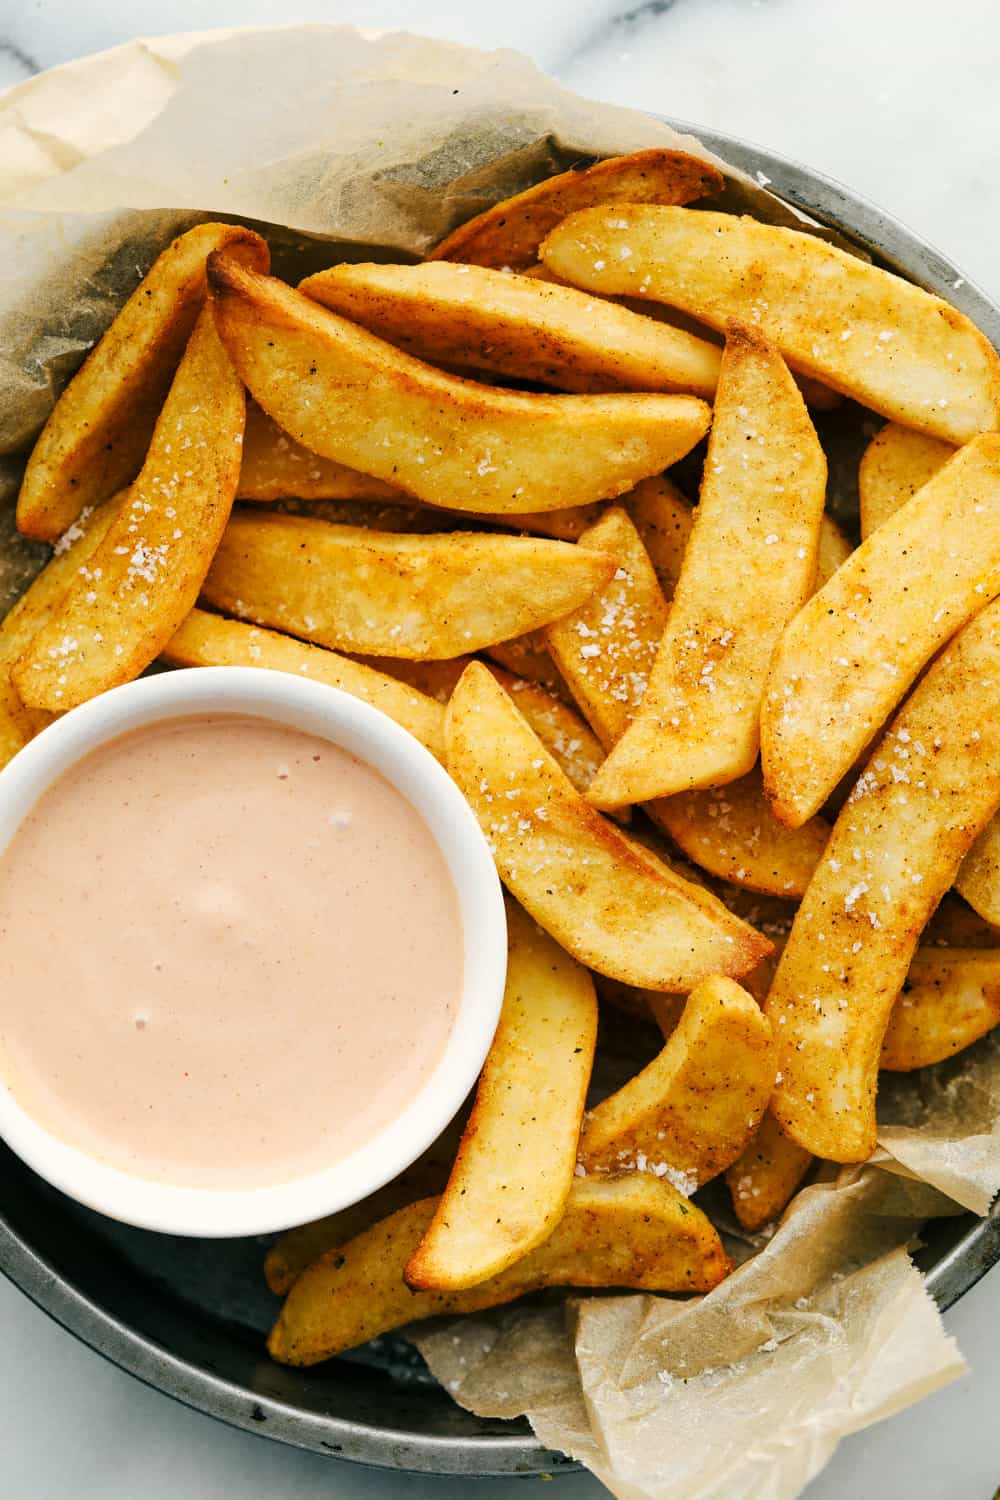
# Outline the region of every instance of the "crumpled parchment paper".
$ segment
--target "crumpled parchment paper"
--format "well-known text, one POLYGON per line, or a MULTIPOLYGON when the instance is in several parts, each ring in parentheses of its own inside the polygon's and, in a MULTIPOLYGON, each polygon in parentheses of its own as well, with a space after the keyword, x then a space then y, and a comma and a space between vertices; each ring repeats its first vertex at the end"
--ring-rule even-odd
MULTIPOLYGON (((268 234, 279 273, 294 277, 351 255, 417 257, 453 226, 490 203, 581 160, 654 145, 699 146, 646 116, 581 99, 560 88, 514 51, 484 52, 401 33, 376 37, 343 27, 302 26, 187 35, 137 42, 30 79, 0 98, 0 608, 7 608, 46 553, 16 537, 10 511, 21 459, 68 377, 171 235, 206 217, 243 218, 268 234)), ((866 1167, 832 1170, 800 1194, 775 1234, 732 1243, 742 1262, 732 1277, 707 1296, 685 1300, 641 1295, 591 1296, 512 1308, 414 1331, 414 1340, 454 1398, 482 1415, 527 1415, 543 1443, 579 1458, 622 1500, 791 1500, 827 1460, 841 1436, 900 1409, 960 1374, 963 1364, 906 1252, 926 1219, 967 1208, 984 1215, 1000 1185, 1000 1046, 989 1038, 969 1053, 920 1077, 887 1079, 881 1102, 881 1153, 866 1167)), ((802 221, 762 187, 730 168, 721 206, 778 222, 802 221)))

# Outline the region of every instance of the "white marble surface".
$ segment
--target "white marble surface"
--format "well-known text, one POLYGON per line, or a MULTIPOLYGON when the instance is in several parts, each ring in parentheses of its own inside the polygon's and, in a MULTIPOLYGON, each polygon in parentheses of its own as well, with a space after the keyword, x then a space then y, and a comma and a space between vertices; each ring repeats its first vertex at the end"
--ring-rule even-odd
MULTIPOLYGON (((1000 10, 995 0, 622 0, 508 0, 500 6, 472 0, 62 0, 0 0, 0 86, 64 60, 141 35, 211 26, 317 20, 414 29, 471 43, 518 46, 566 83, 592 95, 728 130, 817 166, 868 194, 945 249, 994 296, 1000 295, 1000 173, 1000 110, 997 105, 1000 10)), ((378 1474, 280 1448, 181 1409, 109 1367, 49 1322, 11 1287, 0 1281, 0 1495, 6 1500, 169 1500, 174 1497, 306 1500, 331 1494, 350 1500, 418 1500, 451 1493, 469 1500, 514 1500, 533 1480, 455 1482, 378 1474)), ((848 1495, 900 1500, 990 1500, 1000 1482, 1000 1441, 995 1414, 1000 1396, 1000 1271, 993 1272, 946 1319, 970 1362, 970 1375, 917 1409, 848 1440, 809 1491, 809 1500, 835 1500, 848 1495)), ((586 1476, 565 1476, 545 1492, 558 1500, 593 1500, 604 1491, 586 1476)))

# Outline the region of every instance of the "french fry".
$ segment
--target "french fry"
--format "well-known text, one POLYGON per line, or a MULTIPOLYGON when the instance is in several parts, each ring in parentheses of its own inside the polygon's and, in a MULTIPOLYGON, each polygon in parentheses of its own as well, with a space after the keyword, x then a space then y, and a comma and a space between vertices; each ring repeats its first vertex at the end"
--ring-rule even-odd
POLYGON ((992 711, 1000 689, 1000 603, 993 603, 961 631, 927 671, 880 741, 836 822, 824 854, 796 916, 765 1007, 775 1033, 780 1077, 771 1105, 782 1127, 803 1147, 830 1161, 862 1161, 875 1148, 875 1090, 883 1036, 919 937, 938 901, 953 881, 961 858, 1000 802, 1000 715, 992 711))
POLYGON ((407 1285, 422 1290, 464 1290, 499 1274, 548 1239, 564 1212, 574 1177, 580 1131, 597 1035, 597 1003, 592 977, 512 902, 507 903, 509 954, 505 994, 499 1025, 481 1074, 476 1099, 451 1174, 427 1232, 405 1266, 407 1285))
POLYGON ((436 1315, 470 1312, 508 1303, 525 1294, 548 1287, 612 1287, 675 1292, 708 1291, 723 1279, 731 1266, 716 1231, 704 1215, 666 1183, 641 1173, 623 1177, 574 1180, 565 1213, 548 1240, 496 1277, 464 1291, 410 1291, 403 1279, 403 1269, 432 1221, 439 1200, 426 1199, 405 1208, 307 1268, 295 1281, 267 1344, 273 1358, 289 1365, 312 1365, 401 1326, 436 1315))
POLYGON ((183 667, 214 666, 250 666, 282 671, 328 684, 365 701, 399 723, 439 759, 444 758, 444 706, 422 692, 368 666, 319 647, 300 642, 288 636, 194 608, 163 648, 162 658, 171 665, 183 667))
POLYGON ((528 912, 579 961, 609 977, 644 988, 683 992, 714 972, 736 976, 754 967, 770 948, 766 939, 730 915, 710 893, 682 879, 644 850, 642 858, 618 830, 596 813, 560 770, 507 695, 482 664, 471 663, 451 698, 446 721, 447 767, 472 806, 491 846, 502 878, 528 912))
POLYGON ((536 683, 568 705, 573 703, 572 696, 557 669, 548 650, 543 630, 539 629, 487 647, 484 653, 499 666, 518 677, 536 683))
POLYGON ((350 500, 407 500, 399 490, 381 481, 311 452, 285 433, 253 400, 247 402, 246 427, 237 499, 270 502, 286 498, 350 500))
POLYGON ((956 881, 956 889, 981 917, 995 927, 1000 928, 1000 819, 993 818, 978 836, 961 864, 956 881))
POLYGON ((230 521, 203 586, 204 597, 215 607, 324 645, 358 653, 413 658, 445 658, 469 652, 539 626, 577 606, 615 572, 615 559, 552 540, 489 534, 450 533, 439 535, 382 534, 299 516, 239 514, 230 521))
POLYGON ((425 661, 411 661, 401 658, 374 656, 367 655, 356 658, 364 665, 406 684, 423 694, 432 698, 444 708, 471 658, 467 656, 425 661))
POLYGON ((881 1047, 880 1069, 892 1071, 910 1071, 947 1059, 968 1047, 1000 1023, 1000 950, 920 948, 912 962, 901 992, 893 1007, 881 1047))
POLYGON ((620 205, 611 213, 598 207, 572 215, 551 232, 540 248, 541 258, 561 279, 594 292, 623 293, 666 302, 722 331, 733 318, 754 325, 797 369, 897 422, 959 445, 1000 422, 1000 360, 986 339, 965 316, 940 299, 898 277, 803 231, 767 225, 750 218, 673 207, 620 205))
POLYGON ((715 876, 756 891, 786 898, 802 898, 830 835, 830 825, 817 815, 795 829, 788 829, 776 820, 765 798, 759 766, 749 774, 721 788, 701 789, 646 803, 646 811, 693 863, 715 876))
POLYGON ((546 234, 569 214, 592 205, 625 202, 687 203, 722 190, 723 178, 714 167, 685 153, 657 148, 604 160, 585 170, 571 170, 551 178, 497 204, 457 228, 430 253, 429 260, 446 260, 520 271, 537 262, 538 249, 546 234))
POLYGON ((579 714, 539 684, 520 678, 495 665, 486 664, 492 676, 506 691, 529 725, 558 764, 572 785, 581 793, 586 791, 603 758, 603 751, 599 741, 579 714))
POLYGON ((206 259, 212 251, 224 248, 227 254, 260 270, 268 269, 267 247, 257 234, 240 226, 208 223, 182 234, 163 251, 57 401, 29 458, 18 499, 17 526, 24 534, 53 542, 66 531, 84 510, 108 498, 134 479, 143 464, 158 416, 206 295, 206 259))
POLYGON ((769 1109, 740 1158, 727 1170, 726 1177, 736 1217, 744 1229, 754 1232, 776 1219, 787 1205, 812 1164, 814 1157, 784 1132, 769 1109))
POLYGON ((824 514, 820 530, 815 589, 820 589, 847 559, 854 549, 842 530, 830 515, 824 514))
POLYGON ((869 444, 861 460, 858 479, 861 536, 866 538, 916 494, 943 466, 955 452, 954 445, 910 428, 891 422, 886 424, 869 444))
POLYGON ((285 1232, 267 1252, 264 1264, 265 1279, 270 1290, 279 1295, 286 1294, 302 1272, 321 1257, 345 1244, 377 1223, 420 1198, 441 1192, 447 1182, 463 1132, 465 1115, 464 1109, 421 1156, 401 1173, 361 1201, 340 1211, 285 1232))
POLYGON ((155 427, 145 464, 106 534, 62 602, 13 669, 14 684, 26 704, 51 711, 70 708, 111 687, 134 679, 155 659, 192 608, 230 513, 238 478, 245 409, 244 392, 217 335, 210 307, 200 314, 155 427))
POLYGON ((765 790, 779 820, 794 828, 814 814, 854 764, 934 652, 1000 590, 1000 435, 983 435, 962 448, 917 495, 870 536, 788 626, 774 652, 760 721, 765 790))
POLYGON ((826 462, 800 395, 781 358, 755 334, 734 327, 727 341, 699 504, 663 638, 639 710, 598 773, 587 796, 596 806, 606 808, 732 781, 752 770, 758 754, 760 706, 771 656, 780 633, 813 588, 826 481, 826 462))
POLYGON ((546 627, 545 636, 553 661, 591 727, 604 746, 609 749, 627 729, 641 703, 667 618, 667 607, 652 564, 633 522, 622 507, 610 507, 598 522, 582 534, 577 546, 614 556, 619 564, 613 576, 575 611, 546 627))
POLYGON ((79 568, 87 563, 109 529, 123 496, 114 496, 93 509, 87 508, 58 543, 52 556, 0 623, 0 766, 7 764, 15 754, 51 721, 52 715, 42 710, 28 708, 23 704, 11 678, 11 669, 62 602, 78 575, 79 568))
POLYGON ((442 373, 322 307, 277 280, 248 271, 222 255, 209 261, 209 279, 219 331, 237 370, 257 401, 282 428, 309 450, 400 487, 424 501, 453 510, 496 513, 565 508, 568 497, 581 504, 615 496, 685 455, 706 432, 711 412, 701 399, 680 394, 538 395, 498 389, 442 373))
POLYGON ((600 393, 616 391, 687 392, 712 399, 720 361, 720 349, 694 335, 571 288, 469 264, 457 266, 443 261, 420 265, 342 264, 300 282, 299 291, 407 352, 432 363, 523 379, 573 393, 600 393))
POLYGON ((588 1172, 634 1167, 664 1177, 688 1195, 724 1170, 742 1153, 764 1114, 774 1083, 775 1069, 771 1029, 754 998, 730 979, 711 977, 695 987, 661 1052, 637 1075, 586 1115, 580 1138, 580 1161, 588 1172))
POLYGON ((525 531, 567 541, 577 541, 582 533, 596 521, 605 508, 602 502, 595 502, 585 506, 573 506, 551 511, 508 513, 501 517, 484 515, 479 518, 492 524, 501 524, 506 528, 525 531))

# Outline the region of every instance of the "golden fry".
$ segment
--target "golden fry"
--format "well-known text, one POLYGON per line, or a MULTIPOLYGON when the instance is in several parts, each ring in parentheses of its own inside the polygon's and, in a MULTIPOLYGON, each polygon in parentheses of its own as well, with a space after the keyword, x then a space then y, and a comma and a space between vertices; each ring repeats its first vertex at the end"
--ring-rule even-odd
POLYGON ((965 316, 937 297, 896 276, 803 231, 766 225, 751 218, 671 207, 621 205, 612 215, 598 208, 573 215, 558 226, 541 246, 541 258, 561 279, 591 291, 629 294, 668 303, 724 332, 732 318, 754 325, 787 359, 792 366, 891 419, 954 443, 963 443, 1000 423, 1000 360, 986 339, 965 316))
POLYGON ((546 234, 570 213, 597 204, 654 202, 680 204, 722 191, 723 177, 713 166, 683 152, 657 148, 606 159, 585 170, 571 170, 551 178, 497 204, 457 228, 430 253, 429 261, 445 260, 521 271, 537 262, 538 249, 546 234))
POLYGON ((509 955, 505 995, 499 1025, 481 1074, 476 1098, 450 1177, 427 1232, 405 1266, 405 1279, 411 1287, 428 1290, 463 1290, 499 1274, 547 1239, 564 1213, 573 1180, 581 1124, 596 1043, 597 1003, 592 977, 512 902, 507 902, 509 955))
POLYGON ((865 539, 916 494, 943 466, 954 453, 954 445, 907 427, 891 422, 885 425, 867 447, 861 461, 858 478, 861 536, 865 539))
POLYGON ((487 647, 484 654, 504 669, 518 677, 537 684, 568 705, 573 703, 572 697, 548 650, 544 633, 539 629, 487 647))
POLYGON ((189 614, 162 650, 163 660, 178 667, 219 666, 246 666, 277 670, 323 682, 359 698, 386 714, 424 744, 438 759, 444 760, 444 707, 428 695, 375 669, 320 647, 310 645, 278 633, 197 609, 189 614))
POLYGON ((402 488, 424 501, 455 510, 494 513, 558 509, 616 496, 647 475, 670 465, 692 449, 707 429, 711 413, 703 401, 687 395, 537 395, 498 389, 440 372, 333 313, 275 279, 249 272, 224 256, 210 258, 209 277, 218 328, 238 372, 258 402, 284 430, 311 451, 402 488))
POLYGON ((553 661, 591 727, 605 747, 610 749, 631 723, 645 692, 649 675, 667 620, 667 608, 651 560, 627 511, 615 505, 580 538, 577 546, 613 555, 619 564, 612 577, 575 611, 547 627, 544 633, 553 661))
POLYGON ((902 990, 893 1007, 882 1044, 879 1068, 892 1071, 909 1071, 948 1059, 972 1044, 1000 1023, 1000 950, 920 948, 913 959, 902 990))
POLYGON ((312 1365, 393 1329, 434 1315, 468 1312, 508 1303, 525 1294, 548 1287, 628 1287, 651 1291, 707 1291, 724 1279, 730 1264, 715 1229, 704 1215, 666 1183, 641 1173, 622 1178, 574 1180, 565 1213, 548 1240, 496 1277, 461 1292, 411 1291, 403 1281, 403 1269, 432 1221, 439 1200, 429 1198, 405 1208, 312 1265, 295 1281, 267 1344, 273 1359, 292 1365, 312 1365))
POLYGON ((18 500, 17 525, 23 534, 54 542, 84 510, 107 498, 134 479, 143 464, 159 414, 205 297, 207 256, 220 248, 234 259, 266 272, 268 265, 268 250, 258 235, 240 226, 208 223, 179 236, 163 251, 57 401, 29 458, 18 500))
POLYGON ((778 636, 813 588, 826 481, 826 463, 800 394, 780 357, 754 334, 733 328, 727 340, 699 504, 666 627, 639 710, 598 773, 588 795, 595 806, 606 808, 732 781, 752 770, 758 754, 760 705, 770 661, 778 636))
POLYGON ((299 291, 407 352, 431 363, 527 380, 568 392, 597 393, 617 391, 688 392, 711 399, 717 382, 720 357, 718 347, 684 331, 638 315, 618 305, 571 288, 482 267, 441 262, 420 265, 342 264, 305 279, 299 291))
POLYGON ((237 499, 270 502, 286 498, 350 500, 406 500, 405 495, 391 485, 312 453, 284 432, 253 400, 247 402, 246 427, 237 499))
POLYGON ((978 836, 961 864, 956 881, 956 889, 981 917, 995 927, 1000 928, 1000 820, 993 818, 978 836))
POLYGON ((82 568, 68 594, 13 669, 14 683, 26 704, 55 712, 70 708, 111 687, 133 680, 153 661, 193 607, 230 512, 238 478, 245 409, 244 392, 218 338, 210 308, 205 308, 198 320, 159 417, 143 468, 88 566, 82 568))
POLYGON ((446 721, 447 767, 469 801, 493 849, 500 875, 531 915, 579 961, 609 977, 644 988, 685 991, 712 973, 737 975, 754 967, 769 949, 768 941, 730 915, 710 893, 680 878, 645 850, 640 853, 576 791, 484 666, 472 662, 452 696, 446 721))
POLYGON ((1000 802, 1000 716, 991 710, 1000 686, 1000 603, 994 603, 968 624, 928 670, 881 739, 836 822, 824 854, 796 916, 765 1006, 777 1040, 779 1077, 771 1107, 782 1126, 801 1146, 830 1161, 863 1161, 875 1146, 875 1099, 880 1052, 887 1025, 922 929, 955 875, 961 858, 1000 802))
POLYGON ((640 1073, 587 1114, 580 1139, 580 1159, 588 1172, 634 1167, 664 1177, 688 1195, 729 1166, 744 1150, 766 1109, 774 1082, 775 1068, 770 1026, 755 1000, 732 980, 714 976, 695 986, 662 1051, 640 1073))
POLYGON ((785 630, 771 663, 761 720, 762 759, 766 792, 778 819, 793 828, 815 814, 862 753, 933 653, 1000 590, 1000 434, 979 437, 960 450, 918 494, 863 543, 785 630))
POLYGON ((755 1231, 776 1219, 787 1205, 815 1159, 811 1153, 800 1146, 784 1132, 772 1113, 767 1110, 754 1136, 740 1157, 728 1170, 726 1176, 736 1217, 744 1229, 755 1231))

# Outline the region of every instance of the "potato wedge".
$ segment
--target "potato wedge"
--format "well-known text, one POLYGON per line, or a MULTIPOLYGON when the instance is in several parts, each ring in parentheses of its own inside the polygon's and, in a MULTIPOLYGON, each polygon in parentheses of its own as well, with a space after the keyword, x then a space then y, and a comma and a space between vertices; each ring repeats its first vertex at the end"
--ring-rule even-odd
POLYGON ((615 506, 581 536, 577 546, 614 556, 619 565, 611 578, 576 610, 545 628, 545 637, 553 661, 591 727, 608 750, 628 728, 641 703, 667 619, 667 607, 651 561, 639 535, 625 508, 615 506))
POLYGON ((270 1290, 279 1295, 286 1294, 302 1272, 324 1255, 339 1248, 383 1219, 423 1197, 441 1192, 448 1180, 463 1132, 465 1116, 464 1109, 433 1144, 406 1169, 360 1202, 333 1214, 286 1231, 267 1252, 264 1263, 265 1279, 270 1290))
POLYGON ((564 1215, 548 1240, 496 1277, 464 1291, 410 1291, 403 1279, 403 1269, 433 1219, 438 1200, 426 1199, 405 1208, 312 1265, 296 1280, 268 1340, 269 1353, 280 1363, 311 1366, 393 1329, 433 1315, 470 1312, 508 1303, 525 1294, 548 1287, 613 1287, 676 1292, 708 1291, 724 1278, 731 1266, 715 1229, 701 1211, 662 1181, 641 1173, 623 1177, 574 1181, 564 1215))
POLYGON ((858 479, 861 535, 864 540, 917 493, 943 466, 955 452, 954 445, 890 421, 885 425, 867 447, 861 461, 858 479))
POLYGON ((134 679, 155 659, 192 608, 230 513, 238 478, 245 409, 244 392, 217 335, 210 309, 201 312, 159 417, 144 465, 104 538, 64 599, 12 670, 15 686, 26 704, 54 712, 70 708, 111 687, 134 679))
POLYGON ((580 1159, 587 1172, 618 1171, 632 1167, 664 1177, 687 1196, 736 1161, 753 1135, 767 1107, 776 1075, 770 1027, 754 998, 730 979, 711 977, 693 988, 679 1020, 661 1052, 636 1076, 586 1115, 580 1139, 580 1159))
POLYGON ((269 262, 267 247, 259 235, 241 226, 207 223, 180 235, 158 258, 61 395, 40 434, 26 468, 17 504, 17 526, 24 534, 53 542, 77 519, 83 509, 104 500, 133 480, 142 466, 162 406, 206 295, 206 257, 221 247, 235 260, 266 272, 269 262))
POLYGON ((983 919, 955 893, 949 892, 944 897, 928 923, 921 940, 922 944, 936 947, 990 949, 997 947, 998 937, 997 929, 983 919))
POLYGON ((686 203, 721 191, 725 182, 715 167, 683 152, 654 148, 603 160, 584 170, 574 169, 551 178, 501 202, 458 227, 429 254, 429 261, 445 260, 518 271, 535 264, 543 237, 570 213, 598 204, 654 202, 668 204, 686 203))
POLYGON ((1000 819, 994 817, 979 834, 962 863, 955 882, 957 890, 981 917, 995 927, 1000 928, 1000 819))
POLYGON ((728 1170, 726 1176, 736 1217, 744 1230, 755 1231, 777 1219, 789 1202, 814 1161, 814 1157, 784 1132, 769 1109, 765 1114, 754 1136, 740 1157, 728 1170))
POLYGON ((237 499, 270 502, 286 498, 352 500, 407 500, 402 492, 390 485, 311 452, 293 439, 251 399, 247 404, 246 427, 237 499))
POLYGON ((319 644, 359 653, 412 658, 446 658, 478 649, 543 624, 576 607, 615 572, 615 559, 550 539, 459 533, 436 535, 382 534, 298 516, 240 514, 231 520, 203 585, 204 597, 217 608, 259 624, 273 626, 319 644))
POLYGON ((914 957, 901 992, 892 1009, 882 1045, 879 1067, 889 1071, 909 1071, 945 1060, 973 1044, 1000 1023, 1000 950, 920 948, 914 957))
POLYGON ((592 977, 511 901, 507 902, 509 953, 505 994, 499 1025, 481 1074, 475 1101, 453 1168, 428 1230, 405 1265, 404 1277, 410 1287, 424 1290, 463 1290, 500 1274, 547 1239, 564 1213, 574 1177, 578 1143, 597 1036, 597 1001, 592 977))
POLYGON ((691 861, 712 875, 752 890, 785 898, 802 898, 830 835, 830 825, 817 815, 792 831, 776 820, 765 798, 759 766, 747 775, 721 788, 701 789, 646 803, 646 811, 691 861))
POLYGON ((952 883, 961 858, 1000 802, 1000 715, 992 711, 1000 693, 1000 603, 992 604, 962 630, 928 670, 881 739, 838 818, 825 851, 796 916, 765 1007, 775 1033, 780 1077, 771 1105, 784 1130, 813 1154, 835 1161, 864 1161, 874 1148, 877 1075, 883 1038, 920 934, 942 895, 952 883))
POLYGON ((780 356, 754 333, 733 327, 727 340, 699 504, 665 631, 640 708, 596 776, 587 797, 598 807, 607 808, 733 781, 751 770, 758 756, 760 707, 772 653, 781 631, 813 590, 826 481, 826 462, 800 394, 780 356))
POLYGON ((291 637, 194 608, 163 648, 162 659, 174 666, 186 667, 236 665, 283 671, 326 683, 363 700, 400 724, 439 759, 444 760, 444 707, 438 701, 390 676, 325 649, 303 643, 291 637))
POLYGON ((591 297, 577 289, 468 264, 457 266, 443 261, 420 265, 346 264, 312 275, 300 284, 299 291, 405 351, 429 362, 523 379, 572 393, 600 393, 618 391, 689 392, 711 400, 717 383, 720 355, 718 347, 682 330, 638 315, 610 301, 591 297))
POLYGON ((639 856, 619 831, 588 806, 543 747, 509 697, 481 664, 471 663, 451 698, 446 721, 447 766, 476 814, 491 846, 502 878, 528 912, 579 961, 609 977, 644 988, 683 992, 712 973, 740 974, 753 967, 771 947, 765 938, 730 915, 710 893, 681 879, 650 854, 639 856))
POLYGON ((559 509, 619 495, 641 478, 665 468, 691 450, 707 430, 711 411, 700 399, 683 394, 539 395, 498 389, 442 373, 322 307, 279 281, 245 270, 220 255, 209 260, 209 278, 219 331, 239 374, 259 403, 284 430, 310 450, 400 487, 424 501, 453 510, 493 513, 559 509))
POLYGON ((895 421, 958 445, 1000 423, 1000 361, 988 341, 966 317, 932 294, 813 235, 743 217, 672 207, 622 205, 611 214, 597 207, 572 216, 551 232, 540 248, 541 259, 562 279, 591 291, 629 294, 668 303, 723 331, 732 318, 753 324, 787 359, 791 366, 895 421))
POLYGON ((599 741, 579 714, 539 684, 518 677, 497 666, 487 663, 487 669, 509 695, 529 725, 555 760, 576 790, 584 793, 604 757, 599 741))
POLYGON ((553 511, 508 513, 501 517, 484 515, 478 518, 493 524, 501 524, 506 528, 573 542, 600 517, 605 507, 603 503, 595 502, 585 506, 573 506, 553 511))
POLYGON ((1000 590, 1000 435, 983 435, 962 448, 917 495, 867 539, 789 625, 774 652, 760 720, 765 791, 779 820, 794 828, 816 813, 862 753, 933 653, 1000 590))
POLYGON ((573 699, 548 650, 543 630, 539 629, 487 647, 484 654, 502 668, 522 679, 536 683, 568 705, 573 704, 573 699))
POLYGON ((57 543, 52 556, 0 623, 0 766, 7 764, 19 750, 51 721, 53 716, 45 711, 26 707, 15 688, 11 676, 11 669, 61 603, 77 578, 80 567, 86 565, 111 525, 124 496, 124 492, 93 508, 87 507, 57 543))

